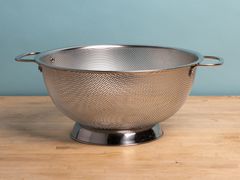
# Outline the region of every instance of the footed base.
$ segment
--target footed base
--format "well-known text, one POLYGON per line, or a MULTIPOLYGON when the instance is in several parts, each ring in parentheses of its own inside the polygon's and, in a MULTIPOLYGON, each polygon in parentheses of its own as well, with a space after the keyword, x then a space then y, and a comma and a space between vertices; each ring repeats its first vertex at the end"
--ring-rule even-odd
POLYGON ((161 129, 159 124, 157 124, 152 127, 143 129, 133 130, 108 130, 90 129, 83 127, 81 127, 79 123, 75 123, 74 127, 71 134, 72 139, 73 139, 79 142, 92 144, 105 145, 132 145, 144 143, 157 139, 163 135, 163 131, 161 129))

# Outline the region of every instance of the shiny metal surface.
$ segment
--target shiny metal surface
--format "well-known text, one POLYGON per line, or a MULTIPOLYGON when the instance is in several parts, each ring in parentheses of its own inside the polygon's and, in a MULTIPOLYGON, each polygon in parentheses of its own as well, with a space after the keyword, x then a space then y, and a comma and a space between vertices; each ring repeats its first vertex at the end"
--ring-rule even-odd
POLYGON ((38 54, 40 54, 40 52, 29 52, 31 53, 27 53, 19 55, 15 58, 16 61, 21 62, 36 62, 35 59, 22 59, 25 57, 30 56, 34 56, 38 54))
POLYGON ((199 53, 192 51, 181 49, 172 48, 166 47, 146 46, 126 45, 96 45, 98 46, 76 47, 68 48, 49 51, 38 54, 35 58, 36 63, 43 65, 47 67, 56 69, 77 71, 112 72, 153 72, 162 70, 173 69, 183 67, 187 67, 191 66, 196 65, 202 61, 203 57, 199 53), (54 62, 51 61, 54 59, 54 62))
MULTIPOLYGON (((222 64, 222 59, 214 56, 204 56, 207 58, 212 58, 217 60, 217 64, 202 64, 203 58, 200 54, 192 51, 162 47, 145 46, 97 45, 99 46, 76 47, 49 51, 37 54, 34 61, 40 66, 49 94, 58 109, 59 109, 66 115, 84 127, 82 132, 86 132, 86 128, 94 131, 99 130, 103 133, 111 130, 111 133, 120 131, 144 129, 147 127, 151 127, 175 114, 184 103, 191 89, 195 75, 197 66, 213 66, 222 64)), ((26 54, 15 59, 21 62, 21 57, 27 56, 26 54)), ((84 141, 81 136, 77 139, 84 141)), ((91 143, 90 138, 86 142, 91 143)))
POLYGON ((190 67, 181 68, 168 71, 135 73, 103 72, 86 72, 68 71, 50 68, 42 66, 42 71, 49 94, 55 104, 62 112, 75 121, 80 123, 81 125, 98 129, 130 129, 143 128, 147 126, 153 125, 166 119, 173 115, 183 104, 190 90, 195 74, 195 69, 191 76, 189 76, 190 67))
POLYGON ((79 123, 75 123, 74 127, 71 134, 71 138, 79 142, 91 144, 106 145, 131 145, 148 142, 157 139, 163 135, 163 132, 158 123, 152 127, 149 127, 144 129, 132 130, 106 130, 90 129, 82 127, 79 123))
POLYGON ((197 65, 199 66, 219 66, 223 64, 224 62, 223 58, 214 56, 204 56, 204 59, 208 59, 217 60, 218 62, 217 63, 213 63, 203 64, 201 63, 197 65))

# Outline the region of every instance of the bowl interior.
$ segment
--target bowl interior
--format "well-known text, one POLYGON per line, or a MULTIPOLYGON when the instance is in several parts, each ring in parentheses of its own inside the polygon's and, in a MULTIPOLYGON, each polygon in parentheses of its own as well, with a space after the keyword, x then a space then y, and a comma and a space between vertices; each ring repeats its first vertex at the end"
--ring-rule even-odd
POLYGON ((189 51, 171 48, 160 47, 142 46, 120 45, 98 45, 96 46, 77 47, 71 48, 61 49, 50 51, 45 52, 40 54, 37 60, 40 64, 56 68, 70 69, 79 70, 102 71, 120 71, 124 72, 139 71, 148 71, 170 69, 193 64, 199 62, 199 54, 189 51))

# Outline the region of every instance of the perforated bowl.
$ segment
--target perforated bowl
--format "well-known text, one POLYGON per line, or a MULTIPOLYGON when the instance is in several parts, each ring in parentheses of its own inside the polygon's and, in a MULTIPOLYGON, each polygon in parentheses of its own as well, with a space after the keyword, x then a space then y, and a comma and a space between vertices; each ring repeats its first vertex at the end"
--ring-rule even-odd
POLYGON ((196 52, 176 48, 149 46, 123 45, 95 45, 97 46, 75 47, 55 50, 44 52, 33 52, 21 55, 16 57, 16 61, 27 62, 34 62, 38 64, 50 96, 57 108, 70 118, 76 122, 72 132, 72 138, 78 141, 95 144, 114 145, 128 145, 150 141, 160 137, 163 133, 159 125, 160 122, 170 117, 180 109, 186 99, 192 86, 197 66, 214 66, 223 64, 222 58, 211 56, 202 56, 196 52), (217 60, 215 64, 201 64, 204 58, 217 60), (24 59, 24 56, 36 55, 33 60, 28 59, 24 59))

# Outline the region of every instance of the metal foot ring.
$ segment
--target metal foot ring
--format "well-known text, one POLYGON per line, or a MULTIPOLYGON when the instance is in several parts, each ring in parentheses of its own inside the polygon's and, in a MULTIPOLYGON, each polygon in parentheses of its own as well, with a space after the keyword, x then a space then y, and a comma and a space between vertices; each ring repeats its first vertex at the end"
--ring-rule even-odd
POLYGON ((154 126, 147 129, 133 130, 107 130, 89 129, 82 127, 81 127, 79 123, 75 123, 71 134, 71 138, 79 142, 91 144, 106 145, 132 145, 144 143, 152 141, 156 139, 157 139, 163 135, 163 131, 161 129, 159 124, 154 125, 154 126))

